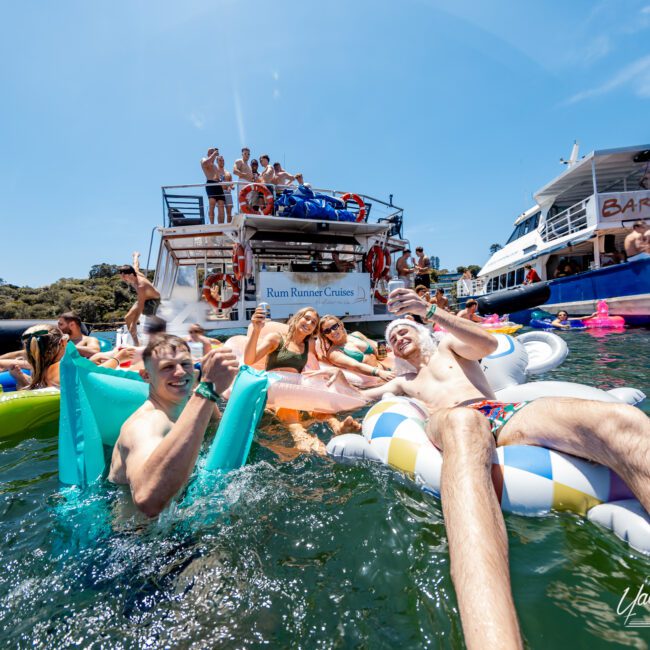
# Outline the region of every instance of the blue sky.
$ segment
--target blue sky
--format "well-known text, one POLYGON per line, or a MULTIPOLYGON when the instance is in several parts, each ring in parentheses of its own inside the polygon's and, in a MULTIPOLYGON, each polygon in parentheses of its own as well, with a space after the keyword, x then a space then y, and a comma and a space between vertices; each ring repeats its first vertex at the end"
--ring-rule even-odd
POLYGON ((543 2, 440 0, 291 2, 175 1, 59 2, 37 1, 4 4, 1 42, 0 162, 1 278, 19 285, 41 285, 63 277, 85 277, 92 263, 125 263, 134 249, 147 251, 151 229, 162 220, 160 185, 201 182, 199 160, 209 146, 218 145, 230 167, 244 143, 257 155, 266 151, 317 186, 349 189, 382 198, 392 193, 396 204, 405 208, 406 232, 414 246, 421 243, 447 267, 486 261, 490 243, 506 241, 516 215, 531 205, 532 192, 562 171, 558 158, 568 156, 574 138, 581 142, 581 152, 650 142, 650 0, 554 1, 543 2))

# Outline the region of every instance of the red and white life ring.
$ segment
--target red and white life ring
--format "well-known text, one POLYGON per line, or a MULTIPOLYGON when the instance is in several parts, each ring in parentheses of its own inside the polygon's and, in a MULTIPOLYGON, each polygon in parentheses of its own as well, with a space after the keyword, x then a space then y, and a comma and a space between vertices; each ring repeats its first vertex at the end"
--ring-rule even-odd
POLYGON ((246 257, 244 247, 240 244, 236 243, 233 248, 233 254, 232 259, 233 267, 233 271, 236 279, 239 281, 243 278, 246 272, 246 257))
POLYGON ((240 288, 238 280, 235 276, 230 274, 216 273, 207 277, 203 285, 202 294, 203 298, 212 306, 216 309, 227 309, 236 304, 239 299, 240 293, 240 288), (227 301, 218 301, 213 295, 211 290, 213 286, 222 281, 228 282, 232 290, 232 295, 227 301))
POLYGON ((254 206, 249 203, 250 193, 255 192, 261 194, 264 200, 264 206, 260 213, 267 216, 273 213, 274 201, 272 193, 264 184, 258 183, 253 183, 243 187, 239 194, 239 203, 241 212, 247 214, 259 214, 260 210, 259 206, 254 206))
POLYGON ((364 202, 360 196, 356 194, 350 193, 346 193, 341 196, 341 200, 345 202, 351 200, 357 203, 359 207, 359 211, 357 215, 356 222, 361 222, 365 219, 366 213, 366 206, 364 202))
POLYGON ((382 247, 378 245, 374 245, 369 249, 365 262, 365 268, 370 273, 373 280, 377 280, 381 276, 385 269, 385 262, 384 251, 382 247))

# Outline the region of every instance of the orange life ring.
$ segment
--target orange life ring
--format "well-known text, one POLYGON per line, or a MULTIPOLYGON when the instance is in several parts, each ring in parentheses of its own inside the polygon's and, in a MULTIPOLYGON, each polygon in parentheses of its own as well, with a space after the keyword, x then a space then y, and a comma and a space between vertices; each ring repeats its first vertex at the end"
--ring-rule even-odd
POLYGON ((241 212, 247 214, 260 214, 259 207, 250 205, 249 200, 250 194, 254 191, 260 193, 264 199, 264 207, 261 211, 261 214, 266 215, 272 214, 274 205, 274 201, 272 193, 264 184, 258 183, 253 183, 243 187, 239 194, 239 203, 241 212))
POLYGON ((208 276, 205 281, 203 286, 202 293, 203 298, 212 306, 216 309, 226 309, 231 307, 236 304, 239 299, 240 293, 240 288, 238 280, 235 276, 230 274, 216 273, 208 276), (217 300, 213 295, 211 290, 214 285, 222 280, 226 281, 232 289, 232 296, 226 301, 222 302, 217 300))
POLYGON ((359 207, 359 211, 355 222, 361 222, 365 219, 366 213, 366 206, 364 202, 360 196, 356 194, 350 193, 345 193, 340 197, 342 201, 347 202, 348 200, 352 200, 357 203, 359 207))
POLYGON ((387 295, 380 293, 378 289, 375 289, 374 295, 376 300, 380 302, 381 303, 386 304, 387 302, 387 295))
POLYGON ((389 272, 392 260, 391 259, 391 254, 388 248, 389 247, 384 247, 383 251, 384 253, 384 274, 387 274, 389 272))
POLYGON ((236 279, 239 281, 244 277, 246 270, 246 259, 244 247, 240 244, 236 243, 233 248, 232 262, 233 264, 233 271, 236 279))
POLYGON ((365 268, 370 273, 373 280, 377 280, 381 276, 385 269, 385 264, 384 251, 380 245, 375 245, 370 248, 365 261, 365 268))

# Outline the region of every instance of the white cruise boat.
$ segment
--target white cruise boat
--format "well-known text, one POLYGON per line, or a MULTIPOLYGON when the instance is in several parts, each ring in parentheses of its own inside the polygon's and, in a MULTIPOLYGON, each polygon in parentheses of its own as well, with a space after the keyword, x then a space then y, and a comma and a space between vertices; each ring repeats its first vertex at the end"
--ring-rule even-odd
POLYGON ((363 195, 331 190, 313 190, 308 186, 294 189, 293 194, 276 189, 277 195, 264 202, 263 186, 257 185, 250 194, 250 184, 233 182, 233 215, 230 223, 207 223, 207 199, 204 184, 162 187, 164 224, 153 229, 147 265, 154 259, 155 239, 159 239, 155 262, 154 284, 161 294, 161 304, 156 315, 166 319, 168 332, 184 334, 191 323, 199 323, 207 330, 222 330, 246 327, 255 308, 260 302, 268 303, 273 320, 284 320, 304 306, 312 306, 321 314, 331 314, 378 331, 389 317, 386 311, 386 281, 397 257, 408 244, 402 237, 403 210, 386 201, 363 195))
MULTIPOLYGON (((650 324, 650 259, 626 262, 623 243, 634 222, 644 220, 650 225, 650 144, 631 147, 594 151, 579 160, 576 144, 565 171, 534 194, 536 204, 518 217, 514 223, 514 230, 503 247, 492 255, 474 280, 460 280, 457 285, 458 298, 490 296, 496 292, 520 290, 525 278, 524 264, 531 264, 543 282, 548 281, 550 296, 542 308, 552 312, 564 309, 574 316, 586 315, 595 311, 598 299, 606 299, 612 315, 623 315, 628 324, 650 324)), ((512 320, 526 324, 530 316, 530 309, 511 315, 512 320)))

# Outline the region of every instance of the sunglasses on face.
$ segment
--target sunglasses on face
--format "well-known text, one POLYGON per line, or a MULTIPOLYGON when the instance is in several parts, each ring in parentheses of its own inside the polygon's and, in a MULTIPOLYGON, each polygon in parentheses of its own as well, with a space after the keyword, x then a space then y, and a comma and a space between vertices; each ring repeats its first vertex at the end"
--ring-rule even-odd
POLYGON ((341 323, 335 323, 335 324, 327 328, 322 328, 322 332, 325 336, 336 330, 338 330, 341 325, 341 323))

